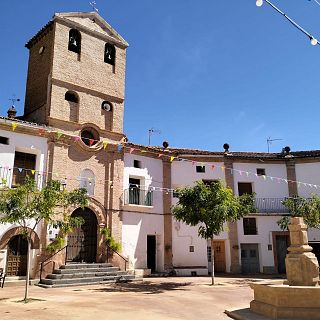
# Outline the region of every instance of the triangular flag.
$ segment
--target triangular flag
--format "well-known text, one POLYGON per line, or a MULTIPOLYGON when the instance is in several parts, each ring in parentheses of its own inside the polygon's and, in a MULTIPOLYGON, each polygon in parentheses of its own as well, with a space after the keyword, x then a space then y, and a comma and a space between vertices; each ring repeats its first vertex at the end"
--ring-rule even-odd
POLYGON ((74 136, 74 141, 80 141, 80 136, 74 136))
POLYGON ((103 142, 103 149, 106 150, 108 143, 107 142, 103 142))
POLYGON ((23 168, 18 168, 18 171, 21 173, 23 170, 23 168))
POLYGON ((45 132, 44 128, 39 128, 38 131, 39 135, 43 135, 45 132))
POLYGON ((263 179, 266 180, 266 176, 264 175, 263 174, 263 179))
POLYGON ((94 142, 94 139, 89 139, 89 146, 92 146, 94 142))
POLYGON ((176 157, 172 156, 170 158, 170 162, 172 162, 175 158, 176 157))
POLYGON ((31 170, 31 172, 34 176, 35 173, 35 170, 31 170))
POLYGON ((163 154, 159 154, 158 156, 159 158, 163 156, 163 154))
POLYGON ((215 165, 214 165, 211 166, 213 171, 215 169, 215 165))
POLYGON ((130 149, 129 153, 132 154, 132 153, 135 149, 134 148, 130 148, 130 149))
POLYGON ((122 144, 119 144, 118 147, 118 152, 120 152, 124 149, 123 148, 122 144))
POLYGON ((225 167, 223 166, 221 166, 221 170, 224 171, 225 171, 225 167))
POLYGON ((148 151, 144 150, 141 150, 141 153, 146 153, 148 151))
POLYGON ((57 139, 61 139, 59 138, 63 135, 62 134, 61 132, 57 132, 57 139))
POLYGON ((12 129, 14 132, 17 126, 17 123, 12 123, 12 129))
POLYGON ((247 178, 249 176, 249 172, 246 172, 247 178))
POLYGON ((193 167, 196 163, 195 161, 192 161, 192 162, 193 167))

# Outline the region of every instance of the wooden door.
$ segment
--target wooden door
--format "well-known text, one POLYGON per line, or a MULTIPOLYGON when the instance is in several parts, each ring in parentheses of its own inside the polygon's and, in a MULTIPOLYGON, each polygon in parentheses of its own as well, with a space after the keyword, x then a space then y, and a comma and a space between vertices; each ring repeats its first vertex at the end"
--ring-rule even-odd
POLYGON ((8 276, 26 276, 27 266, 27 258, 28 244, 26 239, 21 235, 17 235, 13 237, 12 237, 8 244, 7 269, 6 272, 7 277, 8 276))
POLYGON ((214 255, 214 268, 215 272, 219 273, 219 272, 223 273, 226 272, 226 268, 225 249, 225 245, 224 241, 213 241, 214 255))
POLYGON ((79 208, 73 212, 72 217, 82 217, 85 223, 78 228, 74 228, 72 232, 68 234, 67 260, 67 261, 78 262, 96 262, 97 244, 97 220, 95 214, 91 210, 87 208, 83 209, 79 208))

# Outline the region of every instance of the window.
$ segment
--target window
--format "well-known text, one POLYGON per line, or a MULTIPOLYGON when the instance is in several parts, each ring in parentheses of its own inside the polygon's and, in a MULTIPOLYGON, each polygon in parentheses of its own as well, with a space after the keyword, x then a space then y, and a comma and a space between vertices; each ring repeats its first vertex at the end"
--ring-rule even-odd
POLYGON ((81 173, 80 178, 80 188, 83 188, 87 190, 87 194, 91 196, 95 195, 94 194, 95 186, 95 176, 92 170, 88 169, 84 169, 81 173))
POLYGON ((65 94, 65 100, 70 102, 77 103, 79 102, 79 98, 77 94, 78 93, 76 93, 72 91, 67 91, 65 94))
POLYGON ((134 160, 134 168, 141 168, 141 161, 137 160, 134 160))
POLYGON ((81 133, 81 139, 84 144, 91 147, 97 143, 99 139, 99 135, 97 131, 92 128, 85 128, 81 133))
POLYGON ((253 192, 252 187, 252 183, 240 182, 238 182, 238 195, 240 196, 244 194, 252 194, 253 192))
POLYGON ((0 137, 0 144, 9 145, 9 138, 1 136, 0 137))
POLYGON ((266 172, 264 168, 258 168, 257 167, 256 172, 258 176, 262 176, 266 175, 266 172))
POLYGON ((189 246, 189 252, 194 252, 194 246, 189 246))
POLYGON ((16 187, 24 183, 27 176, 34 176, 35 172, 32 171, 35 170, 36 162, 36 155, 32 154, 25 153, 19 152, 15 152, 14 166, 13 171, 12 183, 12 187, 16 187))
POLYGON ((205 166, 204 165, 202 166, 196 166, 196 172, 199 173, 205 173, 205 166))
POLYGON ((115 65, 115 61, 116 51, 115 46, 109 43, 106 43, 105 46, 104 58, 104 62, 114 66, 115 65))
POLYGON ((69 33, 69 37, 68 50, 76 53, 80 54, 81 50, 81 35, 79 31, 75 29, 71 29, 69 33))
POLYGON ((256 220, 256 218, 243 218, 243 225, 244 235, 257 235, 256 220))

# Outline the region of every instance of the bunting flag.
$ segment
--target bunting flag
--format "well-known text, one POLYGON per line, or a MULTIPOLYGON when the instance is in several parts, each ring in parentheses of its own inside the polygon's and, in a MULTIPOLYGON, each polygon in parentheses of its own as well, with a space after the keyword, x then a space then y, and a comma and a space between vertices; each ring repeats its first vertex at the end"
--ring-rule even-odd
POLYGON ((215 165, 214 165, 211 166, 213 171, 215 169, 215 165))
POLYGON ((159 154, 158 157, 159 158, 163 156, 163 154, 159 154))
POLYGON ((172 156, 170 158, 170 162, 172 162, 175 158, 176 157, 172 156))
POLYGON ((38 130, 38 134, 41 135, 43 135, 45 132, 44 128, 39 128, 38 130))
POLYGON ((103 142, 103 149, 106 150, 108 143, 107 142, 103 142))
POLYGON ((193 167, 196 163, 195 161, 192 161, 192 162, 193 167))
POLYGON ((93 145, 94 141, 94 139, 89 139, 89 146, 91 147, 93 145))
POLYGON ((266 176, 264 175, 263 174, 263 179, 266 180, 266 176))
POLYGON ((130 149, 129 153, 132 154, 135 149, 134 148, 130 148, 130 149))
POLYGON ((141 150, 141 153, 146 153, 148 151, 144 150, 141 150))
POLYGON ((57 139, 61 139, 59 138, 61 137, 63 133, 59 132, 57 132, 57 139))
POLYGON ((31 170, 32 175, 36 174, 35 173, 35 170, 31 170))
POLYGON ((221 171, 224 172, 225 171, 225 167, 223 166, 221 166, 221 171))
POLYGON ((17 127, 17 123, 13 122, 12 125, 12 129, 14 132, 17 127))
POLYGON ((23 170, 23 168, 18 168, 18 170, 21 174, 23 170))
POLYGON ((74 141, 77 141, 75 142, 80 141, 80 136, 74 136, 74 141))

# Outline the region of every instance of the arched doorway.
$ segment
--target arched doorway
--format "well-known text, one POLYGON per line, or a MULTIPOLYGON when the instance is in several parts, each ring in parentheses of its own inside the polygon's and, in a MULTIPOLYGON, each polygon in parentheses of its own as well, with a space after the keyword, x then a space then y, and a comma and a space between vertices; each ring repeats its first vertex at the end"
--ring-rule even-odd
POLYGON ((74 228, 72 232, 68 234, 67 260, 67 261, 78 262, 96 262, 97 244, 97 219, 94 212, 88 208, 83 209, 79 208, 72 213, 71 217, 80 217, 84 219, 84 224, 78 228, 74 228))
POLYGON ((8 243, 7 267, 6 272, 7 276, 25 276, 27 269, 27 259, 28 247, 28 243, 26 239, 23 235, 14 235, 8 243))

